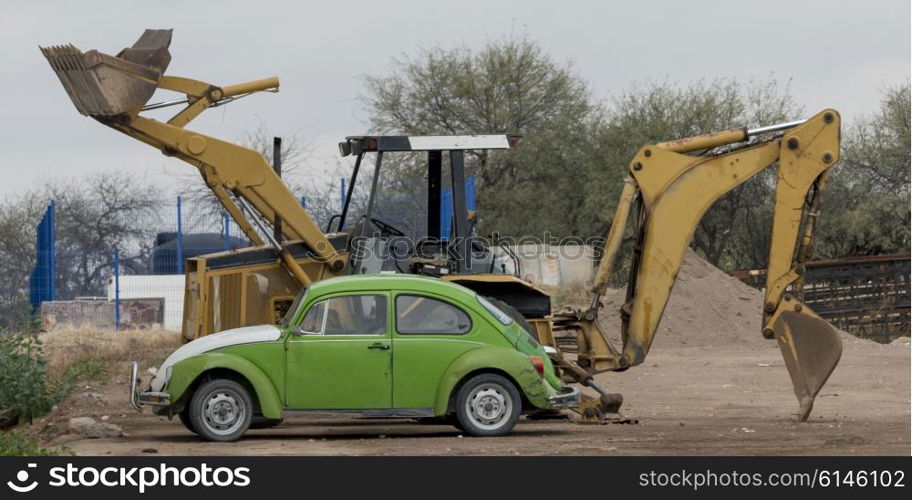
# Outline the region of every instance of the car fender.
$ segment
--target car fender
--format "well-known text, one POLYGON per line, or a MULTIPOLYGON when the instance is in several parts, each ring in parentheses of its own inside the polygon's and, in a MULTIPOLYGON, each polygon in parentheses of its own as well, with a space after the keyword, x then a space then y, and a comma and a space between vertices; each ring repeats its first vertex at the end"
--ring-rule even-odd
POLYGON ((467 374, 481 370, 493 370, 505 372, 519 385, 518 389, 523 392, 529 402, 538 407, 547 408, 549 395, 547 385, 535 370, 528 356, 511 348, 506 348, 489 346, 471 350, 465 353, 453 361, 441 378, 435 398, 435 415, 442 415, 446 413, 451 395, 455 387, 467 374))
POLYGON ((178 401, 200 374, 213 369, 226 369, 236 372, 245 377, 255 391, 253 395, 259 402, 260 410, 263 416, 269 418, 282 418, 282 404, 277 389, 267 376, 255 365, 246 359, 230 354, 215 352, 209 352, 180 361, 173 366, 171 378, 168 384, 167 391, 171 396, 171 401, 178 401))

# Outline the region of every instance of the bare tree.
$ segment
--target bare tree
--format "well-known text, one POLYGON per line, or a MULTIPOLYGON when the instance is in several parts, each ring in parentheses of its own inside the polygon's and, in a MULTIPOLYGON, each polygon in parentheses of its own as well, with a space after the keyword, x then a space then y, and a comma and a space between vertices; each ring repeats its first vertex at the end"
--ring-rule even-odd
POLYGON ((120 249, 122 271, 129 273, 147 272, 149 252, 154 242, 154 231, 162 226, 159 195, 143 178, 121 171, 108 171, 77 179, 58 178, 3 202, 0 208, 0 324, 10 325, 28 313, 28 277, 36 261, 36 227, 49 202, 53 200, 56 206, 57 279, 57 297, 64 299, 87 295, 105 295, 108 277, 113 273, 113 249, 120 249))
POLYGON ((121 171, 98 172, 76 181, 62 179, 47 183, 42 189, 44 198, 54 200, 57 206, 58 294, 62 299, 87 294, 104 295, 106 278, 111 275, 113 267, 113 249, 120 249, 120 265, 124 273, 141 273, 147 271, 150 251, 154 244, 155 231, 163 225, 159 195, 144 179, 121 171))

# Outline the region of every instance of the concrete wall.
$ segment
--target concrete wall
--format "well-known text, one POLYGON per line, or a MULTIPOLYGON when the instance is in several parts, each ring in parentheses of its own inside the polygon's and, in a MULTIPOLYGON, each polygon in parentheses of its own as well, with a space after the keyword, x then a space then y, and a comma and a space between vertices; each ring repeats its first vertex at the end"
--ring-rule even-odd
MULTIPOLYGON (((594 272, 594 252, 591 246, 574 244, 562 245, 524 244, 511 247, 519 258, 522 278, 531 283, 549 286, 585 285, 591 282, 594 272)), ((507 259, 507 272, 513 272, 511 260, 507 259)))
MULTIPOLYGON (((148 298, 156 298, 163 299, 164 308, 163 315, 163 328, 180 332, 182 323, 183 311, 184 288, 185 284, 184 275, 128 275, 120 277, 120 297, 122 302, 127 299, 148 298)), ((108 300, 113 301, 115 297, 114 283, 112 278, 108 284, 108 300)))
MULTIPOLYGON (((102 299, 80 299, 67 301, 46 301, 41 304, 39 311, 42 322, 42 328, 49 331, 62 326, 105 328, 115 328, 115 302, 102 299)), ((164 300, 160 298, 144 298, 122 299, 120 305, 120 327, 124 329, 137 328, 162 328, 164 324, 164 300)))

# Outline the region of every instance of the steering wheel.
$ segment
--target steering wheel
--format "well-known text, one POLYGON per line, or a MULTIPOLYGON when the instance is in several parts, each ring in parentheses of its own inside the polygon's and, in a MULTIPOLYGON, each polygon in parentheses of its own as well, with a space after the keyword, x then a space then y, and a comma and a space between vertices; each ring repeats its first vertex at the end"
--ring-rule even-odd
POLYGON ((393 226, 383 221, 376 218, 371 218, 370 220, 381 232, 381 236, 396 236, 401 237, 405 236, 405 233, 393 226))

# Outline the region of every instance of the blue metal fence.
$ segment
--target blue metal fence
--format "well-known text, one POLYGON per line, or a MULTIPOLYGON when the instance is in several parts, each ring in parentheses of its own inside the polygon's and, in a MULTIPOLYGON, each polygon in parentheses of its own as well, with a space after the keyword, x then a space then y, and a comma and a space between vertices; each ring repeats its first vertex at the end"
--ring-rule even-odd
POLYGON ((51 201, 37 227, 36 262, 29 278, 29 302, 34 313, 42 302, 55 300, 56 292, 56 242, 55 219, 55 203, 51 201))
MULTIPOLYGON (((184 260, 190 257, 245 247, 249 244, 233 220, 212 201, 180 197, 167 200, 135 200, 136 210, 125 212, 120 205, 113 210, 109 200, 70 200, 49 203, 34 231, 34 249, 25 251, 0 250, 0 327, 16 328, 31 315, 39 314, 46 323, 73 323, 79 318, 95 326, 118 328, 133 327, 137 316, 149 317, 151 304, 163 297, 183 297, 184 260)), ((163 313, 171 316, 165 322, 172 326, 178 325, 181 312, 173 307, 163 313)))

